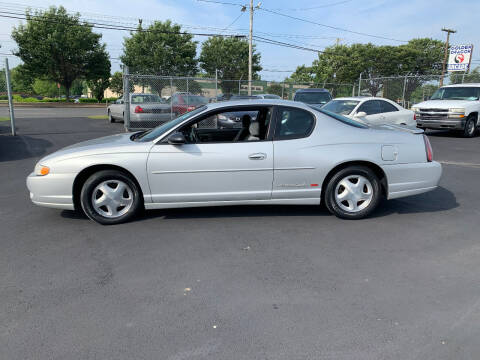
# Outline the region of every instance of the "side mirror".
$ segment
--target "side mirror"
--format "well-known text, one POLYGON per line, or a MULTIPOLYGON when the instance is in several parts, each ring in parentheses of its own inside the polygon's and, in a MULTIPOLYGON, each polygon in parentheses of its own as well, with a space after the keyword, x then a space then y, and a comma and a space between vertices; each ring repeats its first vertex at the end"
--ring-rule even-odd
POLYGON ((360 112, 357 112, 355 116, 358 117, 363 117, 367 116, 366 112, 362 112, 364 111, 360 112))
POLYGON ((168 137, 168 143, 172 145, 181 145, 186 143, 186 140, 184 135, 180 132, 176 132, 174 133, 168 137))

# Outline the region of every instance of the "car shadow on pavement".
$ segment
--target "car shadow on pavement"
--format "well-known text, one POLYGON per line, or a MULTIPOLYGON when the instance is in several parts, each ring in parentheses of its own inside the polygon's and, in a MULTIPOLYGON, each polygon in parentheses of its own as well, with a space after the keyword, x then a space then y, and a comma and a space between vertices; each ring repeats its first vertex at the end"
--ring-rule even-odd
MULTIPOLYGON (((297 205, 239 205, 235 206, 198 207, 188 208, 164 209, 146 211, 138 216, 133 222, 143 221, 157 218, 172 219, 202 219, 225 218, 238 218, 279 217, 283 216, 288 217, 298 216, 303 217, 333 216, 323 205, 319 206, 297 205)), ((378 208, 369 218, 376 218, 388 216, 394 214, 410 214, 440 212, 450 210, 459 206, 453 193, 445 188, 440 187, 433 191, 425 194, 398 199, 383 201, 378 208)), ((89 220, 82 212, 64 210, 60 213, 63 218, 79 220, 89 220)))
MULTIPOLYGON (((297 216, 332 216, 324 206, 278 205, 266 205, 254 206, 235 206, 190 208, 168 209, 146 211, 144 216, 139 217, 137 221, 147 220, 152 218, 161 217, 168 219, 209 218, 246 217, 297 216)), ((447 189, 440 187, 431 192, 414 196, 382 202, 377 209, 370 217, 372 218, 388 216, 395 213, 400 214, 430 213, 450 210, 459 206, 453 193, 447 189)))
POLYGON ((20 160, 43 155, 49 147, 53 145, 50 141, 43 139, 35 138, 28 136, 21 135, 21 136, 0 135, 0 162, 20 160))
POLYGON ((237 205, 233 206, 226 206, 204 207, 186 208, 168 209, 152 210, 146 211, 144 215, 138 218, 139 221, 158 217, 162 217, 166 219, 182 219, 205 218, 220 218, 259 217, 286 216, 328 216, 331 214, 322 206, 281 205, 237 205))
POLYGON ((381 217, 393 214, 406 214, 429 213, 445 211, 453 209, 459 206, 455 195, 449 190, 443 187, 439 187, 433 191, 423 194, 385 201, 378 208, 371 217, 381 217))

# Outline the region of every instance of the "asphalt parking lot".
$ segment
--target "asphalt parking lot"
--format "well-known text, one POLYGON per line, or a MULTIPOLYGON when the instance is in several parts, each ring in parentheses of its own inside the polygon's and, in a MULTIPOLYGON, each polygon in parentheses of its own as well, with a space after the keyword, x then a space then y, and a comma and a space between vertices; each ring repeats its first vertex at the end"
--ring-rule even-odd
POLYGON ((182 209, 151 211, 137 221, 117 226, 101 226, 72 212, 36 207, 30 203, 24 180, 39 158, 62 147, 79 141, 123 131, 122 124, 107 124, 106 120, 90 119, 54 109, 49 116, 20 116, 17 122, 19 137, 8 137, 7 122, 0 122, 0 359, 165 359, 169 360, 200 359, 383 359, 421 360, 430 359, 478 359, 480 352, 480 191, 480 138, 465 139, 443 132, 430 133, 435 158, 445 164, 440 188, 427 194, 384 202, 372 218, 359 221, 339 220, 318 207, 279 206, 182 209))

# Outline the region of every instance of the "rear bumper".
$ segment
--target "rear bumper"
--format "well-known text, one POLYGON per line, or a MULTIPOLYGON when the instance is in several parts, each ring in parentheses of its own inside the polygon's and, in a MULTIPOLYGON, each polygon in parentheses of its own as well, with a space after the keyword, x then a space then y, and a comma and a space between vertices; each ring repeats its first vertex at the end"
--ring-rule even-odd
POLYGON ((37 176, 33 173, 28 176, 26 181, 27 187, 30 193, 30 198, 33 203, 40 206, 62 209, 73 210, 74 206, 72 193, 75 174, 49 174, 45 176, 37 176))
POLYGON ((174 118, 174 117, 173 113, 167 112, 169 113, 131 113, 130 117, 130 121, 139 121, 144 122, 148 121, 165 122, 169 121, 174 118))
POLYGON ((440 120, 429 119, 427 120, 417 119, 417 127, 433 129, 448 129, 463 130, 465 125, 465 119, 438 119, 440 120))
POLYGON ((442 173, 441 163, 435 162, 420 163, 406 164, 386 165, 382 167, 387 177, 388 185, 388 199, 392 199, 419 194, 433 190, 437 187, 442 173))

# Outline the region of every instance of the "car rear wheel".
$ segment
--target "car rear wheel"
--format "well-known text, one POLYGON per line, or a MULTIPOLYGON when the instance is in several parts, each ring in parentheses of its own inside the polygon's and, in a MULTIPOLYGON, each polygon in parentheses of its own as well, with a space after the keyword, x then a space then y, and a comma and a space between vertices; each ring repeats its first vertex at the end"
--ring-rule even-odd
POLYGON ((108 118, 110 123, 114 123, 115 121, 115 119, 112 115, 110 110, 108 110, 108 118))
POLYGON ((115 170, 103 170, 91 175, 84 184, 81 191, 80 198, 82 208, 87 216, 91 219, 101 224, 108 225, 122 223, 132 219, 139 211, 142 205, 142 200, 141 191, 133 180, 123 172, 115 170))
POLYGON ((339 170, 329 181, 326 187, 325 196, 325 204, 328 210, 333 214, 338 217, 346 219, 359 219, 367 217, 378 205, 381 199, 381 187, 379 179, 370 168, 362 166, 349 166, 349 167, 339 170))
POLYGON ((474 137, 477 129, 476 130, 475 118, 474 116, 470 116, 467 120, 465 124, 465 126, 463 136, 469 138, 474 137))

